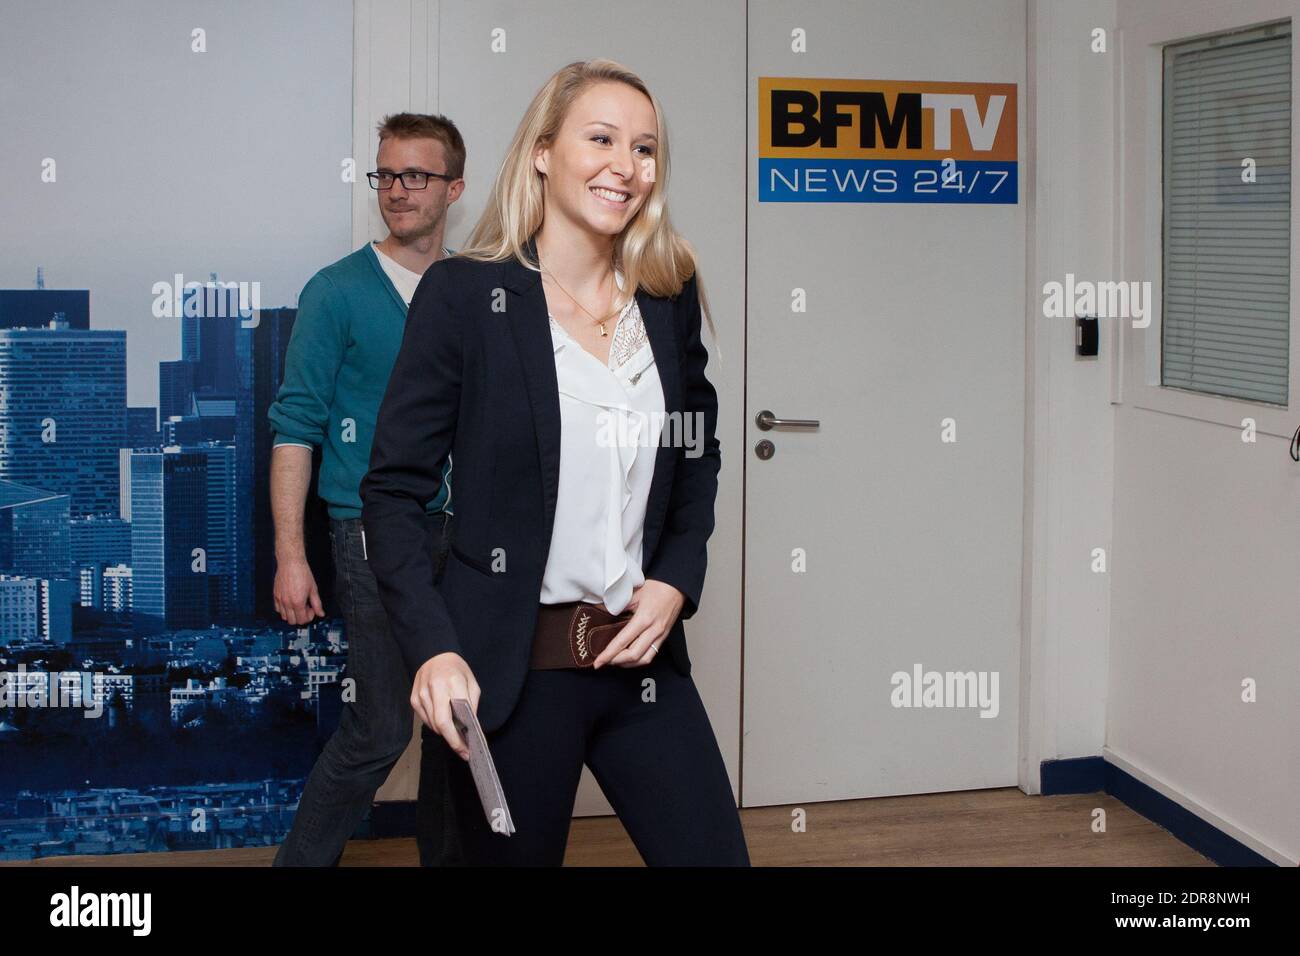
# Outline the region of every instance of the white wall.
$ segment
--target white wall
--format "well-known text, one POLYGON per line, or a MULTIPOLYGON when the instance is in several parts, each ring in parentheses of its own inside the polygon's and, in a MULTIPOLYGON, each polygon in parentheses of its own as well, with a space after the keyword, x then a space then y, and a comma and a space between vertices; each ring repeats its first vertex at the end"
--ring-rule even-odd
POLYGON ((1109 576, 1091 572, 1091 550, 1111 547, 1113 416, 1110 404, 1114 327, 1103 323, 1097 358, 1075 357, 1073 320, 1047 318, 1042 315, 1043 284, 1075 276, 1107 279, 1114 269, 1113 160, 1114 75, 1117 61, 1113 32, 1115 0, 1029 0, 1028 116, 1031 130, 1026 200, 1029 204, 1026 435, 1026 522, 1022 628, 1021 789, 1039 793, 1040 761, 1100 754, 1104 740, 1109 576), (1106 30, 1107 53, 1092 52, 1092 31, 1106 30))
MULTIPOLYGON (((1300 567, 1300 468, 1286 455, 1287 437, 1297 424, 1298 353, 1294 316, 1289 412, 1252 403, 1190 395, 1158 387, 1147 371, 1159 343, 1159 315, 1148 329, 1125 331, 1122 403, 1116 407, 1112 601, 1105 756, 1279 864, 1295 865, 1300 858, 1300 634, 1295 617, 1300 567), (1242 443, 1240 421, 1246 415, 1257 417, 1261 431, 1255 444, 1242 443), (1241 681, 1258 681, 1258 703, 1241 702, 1241 681)), ((1298 0, 1242 0, 1229 4, 1196 0, 1120 0, 1117 17, 1123 37, 1123 113, 1117 150, 1124 171, 1120 197, 1122 278, 1150 279, 1160 298, 1159 43, 1300 15, 1298 0)), ((1300 282, 1292 239, 1292 303, 1300 282)), ((1297 122, 1292 115, 1293 163, 1297 122)))
MULTIPOLYGON (((1159 299, 1160 152, 1159 43, 1296 15, 1297 0, 1224 4, 1186 0, 1030 0, 1031 156, 1028 361, 1025 625, 1021 787, 1036 793, 1041 760, 1100 754, 1275 862, 1293 866, 1300 857, 1300 819, 1294 794, 1300 783, 1300 643, 1294 621, 1300 553, 1300 471, 1286 454, 1286 438, 1299 422, 1291 411, 1161 389, 1151 371, 1158 357, 1159 316, 1146 331, 1103 319, 1098 359, 1074 358, 1072 321, 1041 316, 1042 284, 1066 278, 1150 280, 1159 299), (1256 445, 1240 442, 1240 420, 1256 416, 1261 430, 1256 445), (1242 679, 1259 681, 1259 703, 1240 702, 1242 679), (1106 548, 1108 574, 1091 571, 1092 548, 1106 548), (1092 30, 1106 29, 1107 53, 1091 52, 1092 30)), ((1297 338, 1293 329, 1292 395, 1296 395, 1297 338)))

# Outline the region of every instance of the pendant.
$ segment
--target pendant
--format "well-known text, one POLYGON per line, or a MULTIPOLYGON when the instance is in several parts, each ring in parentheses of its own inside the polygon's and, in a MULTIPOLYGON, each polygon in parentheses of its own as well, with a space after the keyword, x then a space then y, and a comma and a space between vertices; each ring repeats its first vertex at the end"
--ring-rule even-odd
POLYGON ((600 325, 600 335, 603 337, 607 337, 607 332, 603 321, 600 325))

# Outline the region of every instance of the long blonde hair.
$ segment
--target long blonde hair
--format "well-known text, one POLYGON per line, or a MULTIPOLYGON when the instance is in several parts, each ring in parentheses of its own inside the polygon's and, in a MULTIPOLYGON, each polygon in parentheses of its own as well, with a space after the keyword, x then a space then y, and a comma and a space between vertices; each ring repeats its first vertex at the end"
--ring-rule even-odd
MULTIPOLYGON (((533 98, 519 124, 497 174, 489 199, 474 229, 457 255, 484 261, 503 261, 514 258, 536 272, 540 266, 528 257, 525 247, 541 225, 544 217, 543 176, 533 166, 536 148, 553 143, 573 102, 591 85, 602 82, 621 82, 644 94, 654 107, 658 145, 655 160, 655 177, 645 202, 614 242, 614 264, 625 278, 615 303, 620 309, 639 288, 654 296, 675 296, 698 269, 693 247, 672 227, 667 208, 666 189, 669 171, 669 143, 661 104, 636 74, 613 60, 600 58, 570 63, 552 75, 533 98)), ((704 318, 716 340, 716 333, 702 286, 696 281, 704 318)))

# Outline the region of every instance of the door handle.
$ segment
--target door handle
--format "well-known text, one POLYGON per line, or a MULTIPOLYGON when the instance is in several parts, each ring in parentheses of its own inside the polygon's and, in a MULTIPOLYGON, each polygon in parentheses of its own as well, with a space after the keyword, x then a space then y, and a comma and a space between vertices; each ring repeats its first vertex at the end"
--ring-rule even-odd
POLYGON ((762 410, 755 416, 755 421, 759 429, 766 430, 776 427, 818 428, 820 424, 819 420, 781 419, 775 417, 774 413, 769 410, 762 410))

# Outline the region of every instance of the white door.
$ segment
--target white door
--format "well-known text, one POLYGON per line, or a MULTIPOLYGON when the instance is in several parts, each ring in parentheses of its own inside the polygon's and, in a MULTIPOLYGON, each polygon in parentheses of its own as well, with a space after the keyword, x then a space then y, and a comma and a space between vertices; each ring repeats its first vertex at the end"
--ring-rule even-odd
POLYGON ((1023 0, 860 2, 749 3, 750 154, 748 216, 742 800, 746 806, 1015 785, 1018 673, 1024 446, 1025 214, 1014 167, 1023 147, 1026 24, 1023 0), (873 115, 882 90, 888 107, 885 126, 914 109, 920 149, 903 126, 890 150, 888 130, 877 128, 873 153, 856 117, 873 115), (818 427, 758 427, 754 416, 766 409, 779 419, 818 420, 818 427), (809 149, 810 130, 796 118, 814 102, 821 134, 809 149), (780 157, 760 164, 759 141, 780 157), (770 459, 757 454, 763 440, 773 443, 770 459))

